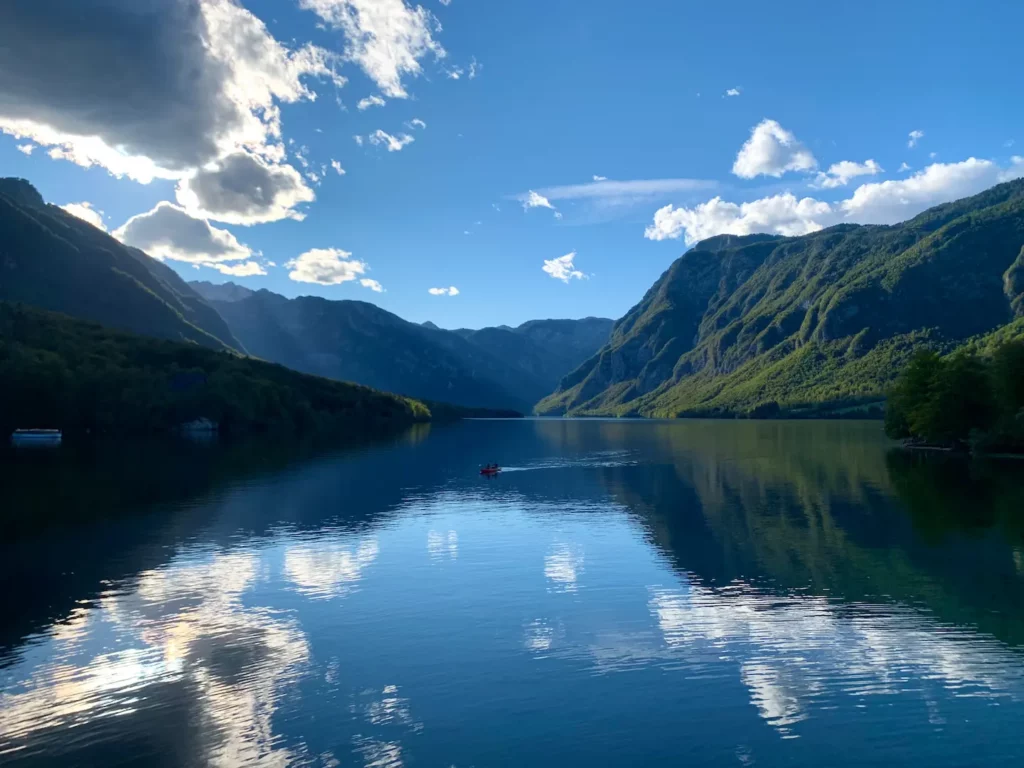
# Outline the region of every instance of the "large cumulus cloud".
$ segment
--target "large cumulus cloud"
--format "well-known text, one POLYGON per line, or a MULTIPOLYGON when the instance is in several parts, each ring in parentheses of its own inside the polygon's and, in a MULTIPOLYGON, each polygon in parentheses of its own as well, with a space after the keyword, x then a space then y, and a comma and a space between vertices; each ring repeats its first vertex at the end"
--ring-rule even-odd
MULTIPOLYGON (((306 79, 311 76, 343 82, 333 69, 338 57, 312 44, 291 50, 273 38, 262 21, 232 0, 6 0, 0 4, 0 131, 32 139, 49 149, 50 155, 86 166, 98 165, 145 183, 155 178, 188 179, 200 170, 241 152, 260 158, 265 166, 284 163, 286 154, 281 139, 280 104, 316 98, 306 79)), ((265 205, 265 189, 235 190, 234 199, 243 212, 223 210, 224 220, 236 220, 265 205)), ((273 175, 283 179, 291 169, 282 165, 273 175)), ((311 193, 301 193, 295 199, 305 201, 311 193)), ((273 220, 264 212, 261 220, 273 220)))

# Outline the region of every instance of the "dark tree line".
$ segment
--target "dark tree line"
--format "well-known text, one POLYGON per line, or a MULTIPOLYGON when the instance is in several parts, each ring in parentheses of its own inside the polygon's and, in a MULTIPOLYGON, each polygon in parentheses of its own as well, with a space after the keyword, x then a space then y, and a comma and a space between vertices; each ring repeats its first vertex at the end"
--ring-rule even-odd
POLYGON ((921 351, 914 356, 889 393, 885 430, 890 437, 939 446, 986 451, 1024 451, 1024 341, 1012 341, 998 346, 985 355, 964 351, 945 357, 931 351, 921 351))
POLYGON ((204 417, 218 423, 223 431, 238 432, 277 430, 295 431, 399 428, 432 417, 424 403, 359 386, 301 374, 279 366, 224 351, 122 333, 41 310, 0 302, 0 427, 6 435, 15 428, 59 428, 70 433, 144 434, 171 430, 185 422, 204 417))

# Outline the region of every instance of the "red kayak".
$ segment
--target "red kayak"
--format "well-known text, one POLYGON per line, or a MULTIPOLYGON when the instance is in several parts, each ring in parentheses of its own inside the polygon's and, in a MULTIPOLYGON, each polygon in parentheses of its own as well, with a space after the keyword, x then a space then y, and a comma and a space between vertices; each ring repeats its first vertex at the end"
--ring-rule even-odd
POLYGON ((494 476, 500 473, 501 471, 500 467, 485 467, 480 469, 480 474, 487 476, 494 476))

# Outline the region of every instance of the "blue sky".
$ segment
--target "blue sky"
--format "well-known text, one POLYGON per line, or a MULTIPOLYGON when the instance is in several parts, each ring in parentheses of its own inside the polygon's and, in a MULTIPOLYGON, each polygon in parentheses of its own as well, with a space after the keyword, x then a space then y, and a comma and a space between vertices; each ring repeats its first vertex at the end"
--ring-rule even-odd
POLYGON ((691 4, 676 2, 531 2, 350 0, 83 0, 81 16, 56 22, 67 0, 16 0, 0 19, 0 139, 3 174, 27 177, 55 204, 88 203, 116 235, 161 257, 187 279, 229 280, 286 294, 371 301, 412 321, 431 320, 446 327, 516 324, 535 317, 622 316, 690 244, 714 233, 764 231, 798 234, 843 221, 889 223, 1024 173, 1017 52, 1024 5, 999 3, 917 2, 691 4), (27 50, 65 51, 42 64, 27 50), (359 109, 359 101, 376 96, 385 102, 359 109))

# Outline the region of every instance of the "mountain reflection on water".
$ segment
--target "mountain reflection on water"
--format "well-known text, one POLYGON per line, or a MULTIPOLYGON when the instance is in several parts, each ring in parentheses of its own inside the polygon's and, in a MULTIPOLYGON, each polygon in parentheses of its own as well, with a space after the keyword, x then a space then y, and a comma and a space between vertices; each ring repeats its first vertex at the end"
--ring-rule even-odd
POLYGON ((8 586, 0 637, 0 764, 443 765, 800 764, 1017 765, 1024 755, 1018 731, 1024 699, 1024 478, 1018 465, 981 464, 894 452, 875 422, 786 422, 480 421, 325 452, 288 444, 126 446, 61 456, 6 457, 0 472, 5 500, 0 575, 8 586), (496 458, 508 469, 497 479, 480 478, 475 467, 496 458))

